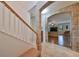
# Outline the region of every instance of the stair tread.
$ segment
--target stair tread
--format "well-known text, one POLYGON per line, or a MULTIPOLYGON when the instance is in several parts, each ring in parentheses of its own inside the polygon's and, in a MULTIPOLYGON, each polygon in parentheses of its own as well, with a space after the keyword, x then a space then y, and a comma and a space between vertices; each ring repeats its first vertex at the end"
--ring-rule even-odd
POLYGON ((39 56, 39 52, 36 48, 33 48, 29 49, 29 50, 24 52, 24 53, 19 56, 21 57, 35 57, 39 56))

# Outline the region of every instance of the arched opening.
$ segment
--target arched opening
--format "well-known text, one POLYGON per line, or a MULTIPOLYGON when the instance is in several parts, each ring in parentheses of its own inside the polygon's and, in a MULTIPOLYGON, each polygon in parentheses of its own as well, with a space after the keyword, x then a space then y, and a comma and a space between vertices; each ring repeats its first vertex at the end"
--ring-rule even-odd
POLYGON ((71 30, 71 17, 70 13, 66 12, 64 13, 60 13, 53 15, 48 18, 48 42, 56 44, 60 46, 62 46, 66 47, 71 48, 71 42, 70 38, 71 34, 70 36, 71 30))

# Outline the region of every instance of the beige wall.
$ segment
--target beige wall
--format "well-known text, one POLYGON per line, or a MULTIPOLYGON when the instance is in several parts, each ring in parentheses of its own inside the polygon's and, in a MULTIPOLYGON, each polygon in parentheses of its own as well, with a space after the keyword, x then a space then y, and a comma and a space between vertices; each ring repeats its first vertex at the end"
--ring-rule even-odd
POLYGON ((79 26, 78 28, 79 21, 78 23, 79 19, 78 20, 79 12, 78 14, 79 10, 79 6, 78 8, 79 4, 79 3, 78 3, 71 5, 60 10, 60 12, 69 12, 71 16, 71 38, 72 44, 71 42, 72 46, 72 49, 76 51, 79 51, 79 38, 78 36, 79 34, 78 30, 79 26))

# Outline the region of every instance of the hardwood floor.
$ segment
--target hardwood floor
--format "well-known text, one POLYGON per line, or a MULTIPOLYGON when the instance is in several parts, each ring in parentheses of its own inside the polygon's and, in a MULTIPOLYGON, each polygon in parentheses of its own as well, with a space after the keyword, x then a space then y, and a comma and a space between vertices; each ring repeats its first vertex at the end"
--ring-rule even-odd
POLYGON ((70 34, 70 33, 71 32, 68 31, 64 32, 64 34, 59 34, 56 32, 49 32, 48 35, 48 41, 51 43, 57 44, 57 45, 66 47, 71 48, 71 47, 70 34))
POLYGON ((33 48, 32 48, 27 51, 23 52, 20 56, 21 57, 39 57, 39 51, 37 49, 33 48))

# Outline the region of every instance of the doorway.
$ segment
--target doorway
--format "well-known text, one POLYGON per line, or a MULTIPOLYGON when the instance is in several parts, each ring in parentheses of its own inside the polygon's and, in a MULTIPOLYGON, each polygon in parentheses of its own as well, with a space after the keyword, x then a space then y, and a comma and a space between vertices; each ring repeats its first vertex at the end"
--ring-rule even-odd
POLYGON ((69 13, 58 13, 60 14, 53 15, 48 18, 48 42, 56 44, 60 46, 62 46, 66 47, 71 48, 71 42, 70 38, 71 28, 71 17, 69 13))

